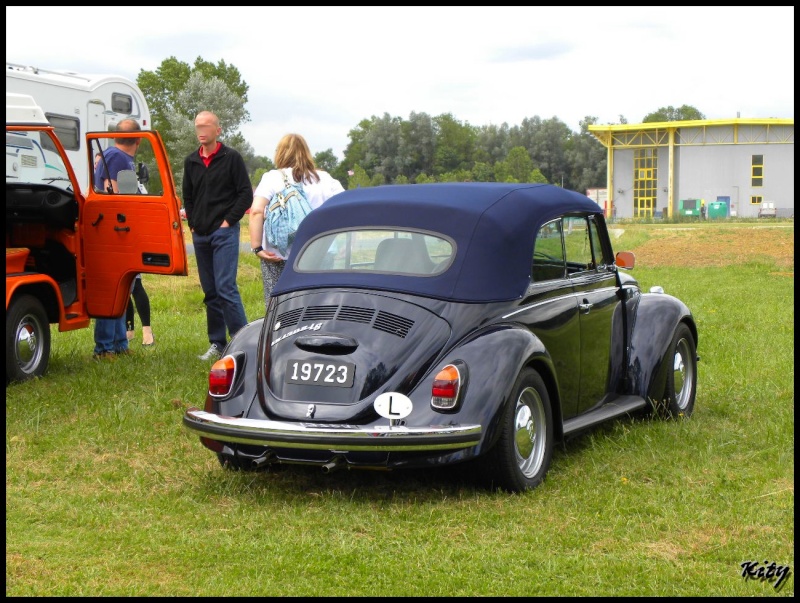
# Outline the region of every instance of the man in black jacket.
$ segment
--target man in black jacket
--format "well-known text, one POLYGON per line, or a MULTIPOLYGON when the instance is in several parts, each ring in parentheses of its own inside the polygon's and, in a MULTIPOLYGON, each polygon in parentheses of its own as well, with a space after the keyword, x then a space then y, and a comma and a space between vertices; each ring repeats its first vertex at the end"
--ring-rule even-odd
POLYGON ((196 116, 195 128, 200 145, 199 150, 190 154, 184 161, 183 200, 189 227, 191 231, 200 282, 204 293, 210 346, 207 352, 199 357, 202 361, 218 359, 227 342, 226 331, 231 337, 248 322, 236 281, 240 246, 240 220, 252 203, 253 192, 244 161, 240 154, 217 140, 221 132, 218 118, 213 112, 203 111, 196 116))

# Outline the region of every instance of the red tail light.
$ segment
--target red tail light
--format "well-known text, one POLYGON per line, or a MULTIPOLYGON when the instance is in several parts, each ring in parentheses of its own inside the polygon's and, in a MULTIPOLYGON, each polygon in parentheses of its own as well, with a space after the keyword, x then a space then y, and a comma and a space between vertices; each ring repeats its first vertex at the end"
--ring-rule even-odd
POLYGON ((456 406, 458 402, 459 393, 461 386, 461 375, 459 369, 454 365, 450 364, 443 368, 435 377, 432 386, 431 406, 435 409, 446 410, 453 410, 456 406))
POLYGON ((233 385, 236 371, 236 360, 231 356, 225 356, 213 364, 210 370, 208 379, 209 385, 209 393, 213 396, 225 396, 229 394, 233 385))

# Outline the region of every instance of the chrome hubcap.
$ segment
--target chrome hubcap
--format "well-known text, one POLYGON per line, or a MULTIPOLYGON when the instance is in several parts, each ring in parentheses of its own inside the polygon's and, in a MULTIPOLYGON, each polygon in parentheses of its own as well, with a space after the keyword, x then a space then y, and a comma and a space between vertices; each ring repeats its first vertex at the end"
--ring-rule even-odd
POLYGON ((694 363, 690 357, 691 349, 687 339, 681 339, 676 346, 673 367, 673 380, 675 392, 676 403, 679 409, 683 410, 686 409, 691 398, 691 391, 694 380, 694 363))
POLYGON ((515 416, 515 449, 517 462, 521 471, 527 478, 531 478, 539 472, 544 456, 546 437, 546 418, 542 401, 535 389, 527 388, 520 395, 516 403, 515 416))
POLYGON ((42 327, 32 316, 26 316, 18 325, 16 334, 15 357, 20 368, 27 373, 31 372, 38 364, 42 354, 39 338, 39 331, 42 327))

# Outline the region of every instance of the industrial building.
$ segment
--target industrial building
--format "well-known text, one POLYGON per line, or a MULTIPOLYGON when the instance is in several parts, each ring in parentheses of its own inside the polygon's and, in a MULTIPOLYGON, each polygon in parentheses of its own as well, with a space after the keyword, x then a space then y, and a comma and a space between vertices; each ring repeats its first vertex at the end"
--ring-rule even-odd
POLYGON ((607 190, 603 203, 608 216, 614 218, 700 216, 701 209, 709 218, 728 217, 757 217, 771 214, 780 217, 794 217, 794 120, 773 118, 751 119, 736 118, 724 120, 701 120, 589 126, 589 131, 606 147, 608 156, 607 190))

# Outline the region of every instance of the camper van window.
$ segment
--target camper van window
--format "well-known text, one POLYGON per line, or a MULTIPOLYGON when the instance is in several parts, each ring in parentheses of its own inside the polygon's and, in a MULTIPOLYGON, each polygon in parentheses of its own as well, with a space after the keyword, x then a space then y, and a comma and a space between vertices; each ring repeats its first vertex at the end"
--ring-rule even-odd
POLYGON ((48 136, 42 136, 40 140, 41 145, 43 150, 53 152, 59 154, 55 144, 52 139, 48 136))
POLYGON ((57 136, 66 150, 80 150, 80 123, 77 118, 67 117, 50 113, 45 113, 46 118, 54 128, 57 136))
POLYGON ((132 114, 132 106, 133 102, 131 96, 118 93, 112 93, 112 111, 118 113, 126 114, 128 115, 132 114))

